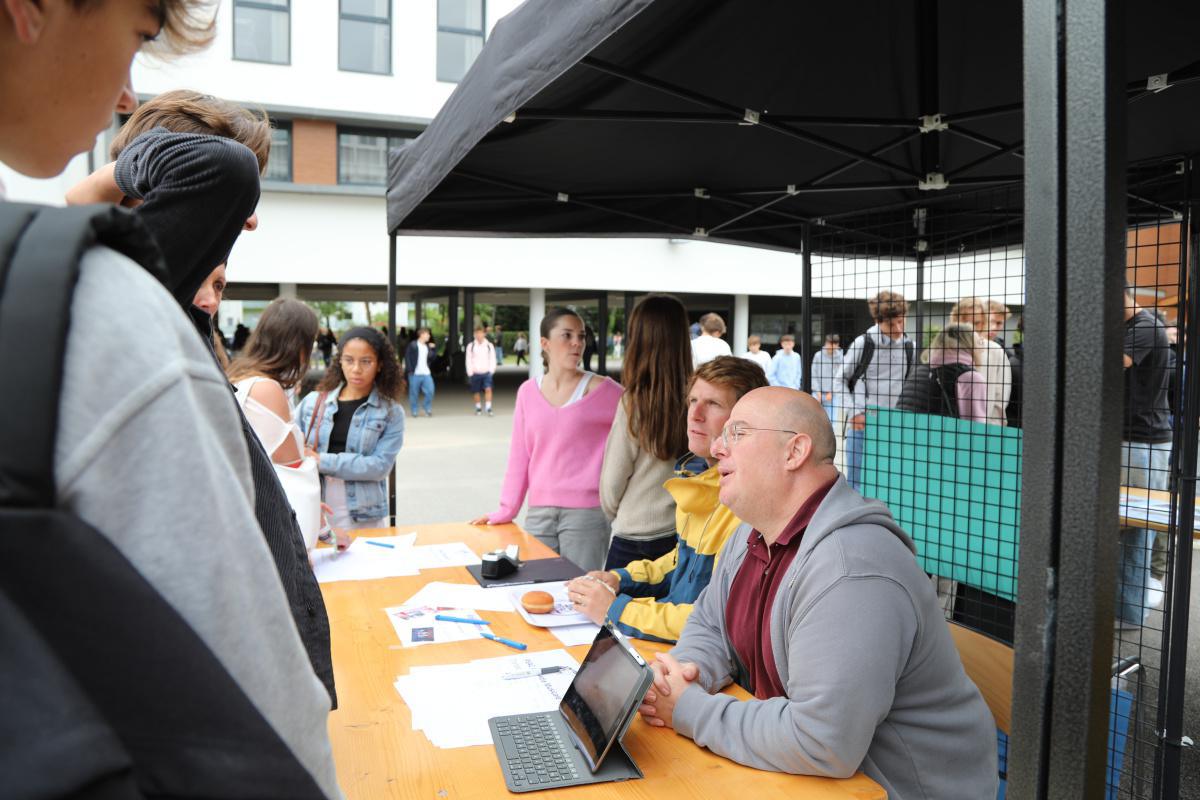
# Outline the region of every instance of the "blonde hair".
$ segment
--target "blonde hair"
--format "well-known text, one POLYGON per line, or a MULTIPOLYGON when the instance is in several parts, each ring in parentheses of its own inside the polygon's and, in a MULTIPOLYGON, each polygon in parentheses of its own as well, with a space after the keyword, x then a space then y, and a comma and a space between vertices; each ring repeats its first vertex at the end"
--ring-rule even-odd
POLYGON ((1002 314, 1007 321, 1012 315, 1010 310, 1003 302, 993 299, 987 300, 990 315, 997 315, 1002 314))
POLYGON ((715 313, 709 313, 702 316, 699 321, 702 330, 707 334, 719 333, 724 334, 726 330, 726 326, 724 321, 721 316, 715 313))
POLYGON ((748 337, 747 343, 748 345, 761 344, 761 337, 757 335, 752 335, 748 337))
POLYGON ((265 113, 256 113, 229 101, 191 90, 173 90, 161 94, 139 106, 118 132, 110 147, 110 157, 115 160, 120 154, 137 136, 156 127, 162 127, 173 132, 212 135, 235 140, 249 148, 255 154, 261 174, 266 170, 271 144, 271 125, 265 113))
POLYGON ((990 314, 988 302, 980 297, 970 296, 960 299, 952 308, 950 314, 950 323, 962 323, 970 325, 977 330, 986 330, 986 324, 990 314))
POLYGON ((934 337, 929 348, 924 351, 921 356, 921 362, 925 364, 930 363, 932 353, 942 353, 967 351, 971 356, 973 364, 977 364, 981 361, 978 356, 978 339, 972 326, 966 323, 950 323, 934 337))

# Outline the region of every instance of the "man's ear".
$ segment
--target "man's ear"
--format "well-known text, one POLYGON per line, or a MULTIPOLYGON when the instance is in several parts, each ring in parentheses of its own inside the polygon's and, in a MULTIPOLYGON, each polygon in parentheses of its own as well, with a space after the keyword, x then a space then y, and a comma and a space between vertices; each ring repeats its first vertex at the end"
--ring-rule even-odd
POLYGON ((17 40, 22 44, 29 45, 36 44, 46 26, 46 15, 45 0, 3 0, 4 8, 11 20, 17 40))
POLYGON ((809 462, 813 454, 813 439, 807 434, 801 433, 793 436, 789 443, 789 449, 785 464, 788 470, 795 470, 799 469, 809 462))

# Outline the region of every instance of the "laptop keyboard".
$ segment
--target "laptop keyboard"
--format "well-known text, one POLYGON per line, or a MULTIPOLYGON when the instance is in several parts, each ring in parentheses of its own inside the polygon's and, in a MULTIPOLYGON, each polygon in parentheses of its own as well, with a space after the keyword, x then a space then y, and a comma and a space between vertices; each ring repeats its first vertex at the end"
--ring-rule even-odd
POLYGON ((544 713, 509 717, 497 723, 496 730, 501 739, 509 773, 515 787, 534 786, 576 779, 578 775, 571 745, 567 743, 549 716, 544 713))

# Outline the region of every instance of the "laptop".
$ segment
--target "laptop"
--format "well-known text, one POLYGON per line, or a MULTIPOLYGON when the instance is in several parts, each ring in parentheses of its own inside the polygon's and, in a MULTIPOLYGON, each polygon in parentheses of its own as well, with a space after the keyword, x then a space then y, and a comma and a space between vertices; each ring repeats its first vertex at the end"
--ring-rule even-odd
POLYGON ((559 706, 555 711, 490 718, 489 726, 508 790, 513 793, 641 778, 643 774, 625 751, 621 741, 654 677, 652 671, 623 634, 608 624, 602 627, 559 706))

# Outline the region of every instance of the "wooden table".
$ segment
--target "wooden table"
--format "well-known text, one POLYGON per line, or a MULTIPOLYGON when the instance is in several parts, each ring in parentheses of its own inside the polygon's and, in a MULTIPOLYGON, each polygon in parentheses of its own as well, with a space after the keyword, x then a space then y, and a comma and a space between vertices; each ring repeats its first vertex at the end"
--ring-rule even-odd
MULTIPOLYGON (((1127 516, 1125 504, 1123 501, 1119 520, 1121 527, 1133 527, 1144 528, 1162 532, 1169 532, 1169 527, 1164 523, 1131 515, 1127 516)), ((1148 497, 1152 500, 1166 502, 1170 501, 1170 492, 1163 490, 1152 490, 1143 488, 1122 486, 1121 491, 1131 496, 1148 497)), ((1200 523, 1193 527, 1193 539, 1200 542, 1200 523)))
MULTIPOLYGON (((436 749, 421 732, 412 730, 410 712, 392 684, 413 666, 453 663, 512 654, 508 649, 484 639, 393 650, 398 638, 382 609, 402 603, 429 581, 474 583, 464 567, 422 571, 421 576, 322 584, 332 632, 332 654, 340 707, 329 717, 329 729, 340 786, 348 799, 417 798, 432 800, 489 800, 509 796, 493 747, 436 749)), ((783 798, 875 800, 886 796, 880 786, 860 773, 846 781, 757 771, 715 755, 669 729, 654 728, 637 719, 623 741, 629 753, 646 775, 643 780, 566 788, 510 796, 564 800, 572 798, 733 798, 749 794, 756 798, 783 798)), ((479 528, 462 524, 399 527, 387 533, 418 531, 417 544, 463 541, 479 554, 506 544, 520 544, 523 557, 550 557, 554 553, 514 525, 479 528)), ((526 642, 532 651, 559 649, 562 645, 549 631, 526 624, 516 612, 480 612, 496 634, 526 642)), ((644 656, 667 648, 656 643, 636 642, 644 656)), ((581 662, 587 647, 567 648, 581 662)))

